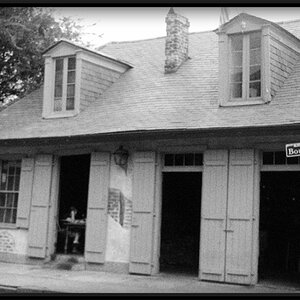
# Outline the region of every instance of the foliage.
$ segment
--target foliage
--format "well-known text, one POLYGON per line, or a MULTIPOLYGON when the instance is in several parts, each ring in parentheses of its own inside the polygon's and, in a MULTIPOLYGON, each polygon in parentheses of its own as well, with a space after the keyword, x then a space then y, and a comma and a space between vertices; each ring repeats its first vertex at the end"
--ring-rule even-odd
POLYGON ((81 26, 76 24, 72 19, 65 17, 57 21, 53 16, 53 12, 50 8, 28 7, 0 7, 0 103, 17 96, 20 97, 37 88, 43 82, 43 70, 44 64, 42 52, 57 41, 61 39, 67 39, 78 43, 82 42, 80 36, 81 30, 81 26))

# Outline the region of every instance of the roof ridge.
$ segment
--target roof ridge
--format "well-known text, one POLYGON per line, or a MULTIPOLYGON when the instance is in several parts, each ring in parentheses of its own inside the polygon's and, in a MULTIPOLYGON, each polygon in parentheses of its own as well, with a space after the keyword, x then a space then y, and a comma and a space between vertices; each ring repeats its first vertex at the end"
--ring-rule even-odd
MULTIPOLYGON (((165 36, 161 36, 159 37, 149 38, 136 40, 122 41, 112 41, 98 47, 97 49, 101 49, 107 46, 108 45, 113 44, 117 44, 134 43, 143 42, 148 41, 160 39, 164 39, 167 37, 165 36)), ((214 30, 206 30, 204 31, 189 32, 188 34, 190 35, 193 34, 199 34, 203 33, 214 32, 214 30)))

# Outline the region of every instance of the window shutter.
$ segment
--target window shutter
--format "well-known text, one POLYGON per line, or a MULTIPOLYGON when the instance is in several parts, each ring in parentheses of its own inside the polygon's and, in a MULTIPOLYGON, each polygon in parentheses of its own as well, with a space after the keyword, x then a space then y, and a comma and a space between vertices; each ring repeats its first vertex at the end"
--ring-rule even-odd
POLYGON ((137 152, 134 156, 133 194, 133 218, 131 232, 130 262, 129 269, 130 273, 151 274, 153 243, 153 227, 154 225, 153 218, 155 187, 155 152, 137 152))
POLYGON ((199 276, 201 280, 224 281, 225 253, 226 204, 227 200, 227 183, 228 161, 228 150, 209 150, 204 153, 204 166, 203 173, 202 196, 201 219, 200 250, 199 276))
POLYGON ((18 228, 28 228, 29 224, 30 207, 31 203, 32 195, 33 182, 34 170, 34 158, 23 158, 21 166, 21 173, 20 184, 18 204, 17 211, 17 222, 16 224, 18 228))
POLYGON ((38 155, 35 160, 34 177, 32 196, 32 202, 30 214, 30 219, 28 241, 28 256, 40 258, 44 258, 46 254, 46 248, 49 210, 50 200, 51 181, 52 173, 52 155, 38 155))
POLYGON ((90 175, 89 180, 88 203, 86 231, 85 254, 85 258, 87 262, 96 263, 104 263, 105 259, 106 238, 107 232, 107 214, 108 192, 109 182, 110 160, 110 153, 95 152, 91 154, 90 175))

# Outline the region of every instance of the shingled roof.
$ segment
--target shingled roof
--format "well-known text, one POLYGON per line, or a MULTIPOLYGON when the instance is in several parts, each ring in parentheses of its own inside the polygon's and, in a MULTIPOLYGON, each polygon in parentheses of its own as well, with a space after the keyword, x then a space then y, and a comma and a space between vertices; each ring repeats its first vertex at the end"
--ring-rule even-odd
MULTIPOLYGON (((218 107, 218 35, 212 31, 189 33, 189 59, 182 65, 176 73, 164 74, 165 46, 165 37, 131 42, 110 43, 101 48, 101 52, 131 63, 134 67, 125 73, 93 103, 78 115, 72 118, 42 119, 42 104, 43 88, 39 89, 10 106, 0 112, 0 140, 13 139, 39 138, 80 136, 98 134, 177 130, 234 128, 276 126, 295 124, 300 124, 300 62, 295 66, 294 70, 276 96, 269 104, 237 107, 218 107)), ((300 20, 292 22, 279 23, 284 28, 300 38, 300 20)))

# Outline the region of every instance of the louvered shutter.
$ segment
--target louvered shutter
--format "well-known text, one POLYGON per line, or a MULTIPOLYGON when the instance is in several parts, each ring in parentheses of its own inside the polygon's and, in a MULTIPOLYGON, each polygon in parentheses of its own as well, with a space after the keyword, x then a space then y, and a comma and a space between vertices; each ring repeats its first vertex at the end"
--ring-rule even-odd
POLYGON ((30 219, 28 241, 28 256, 33 257, 44 258, 46 254, 46 249, 47 237, 49 209, 50 199, 51 179, 52 173, 52 155, 38 155, 35 160, 34 177, 32 195, 32 201, 30 215, 30 219))
POLYGON ((18 203, 17 212, 17 222, 16 224, 18 228, 29 228, 29 221, 30 209, 32 197, 33 182, 34 168, 34 158, 23 158, 21 165, 21 172, 20 183, 18 203))
POLYGON ((134 156, 133 192, 133 218, 131 232, 130 264, 129 269, 130 273, 134 273, 150 275, 152 268, 153 236, 153 227, 154 225, 153 218, 155 187, 155 152, 137 152, 134 156))
POLYGON ((90 173, 89 182, 88 201, 85 248, 85 258, 87 262, 96 263, 104 263, 105 259, 106 238, 107 232, 107 213, 108 193, 109 181, 110 159, 110 154, 103 152, 95 152, 91 154, 90 173))

